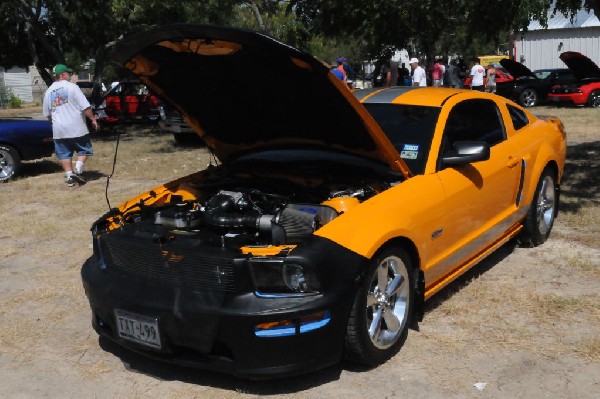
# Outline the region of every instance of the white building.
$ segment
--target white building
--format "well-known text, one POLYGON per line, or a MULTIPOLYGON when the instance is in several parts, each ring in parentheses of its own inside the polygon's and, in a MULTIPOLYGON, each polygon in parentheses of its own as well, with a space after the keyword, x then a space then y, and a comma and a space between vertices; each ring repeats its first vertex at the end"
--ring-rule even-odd
POLYGON ((0 88, 3 93, 9 92, 17 97, 22 101, 26 103, 30 103, 33 102, 32 84, 29 72, 26 68, 21 68, 15 67, 7 69, 0 67, 0 88))
POLYGON ((593 11, 589 12, 581 10, 574 16, 573 21, 560 13, 548 18, 548 27, 544 28, 538 21, 531 22, 528 27, 528 32, 521 32, 517 34, 515 42, 515 60, 520 62, 532 70, 544 68, 565 68, 566 66, 559 58, 560 54, 566 51, 575 51, 583 54, 600 66, 600 21, 593 11))

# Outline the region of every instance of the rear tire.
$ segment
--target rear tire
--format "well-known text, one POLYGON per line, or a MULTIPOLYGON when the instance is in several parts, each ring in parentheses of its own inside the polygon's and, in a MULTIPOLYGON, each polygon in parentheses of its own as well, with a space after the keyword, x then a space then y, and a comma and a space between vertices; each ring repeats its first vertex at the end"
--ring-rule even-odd
POLYGON ((389 248, 382 251, 372 259, 372 263, 357 292, 348 321, 344 355, 346 360, 368 366, 375 366, 386 361, 396 354, 406 339, 413 312, 414 300, 413 266, 409 255, 403 248, 389 248))
POLYGON ((588 105, 591 107, 596 108, 600 107, 600 90, 594 90, 594 91, 590 93, 588 100, 588 105))
POLYGON ((522 242, 534 246, 542 245, 547 239, 552 229, 557 210, 558 200, 554 173, 550 169, 546 168, 542 173, 539 181, 537 185, 532 204, 524 222, 524 228, 520 238, 522 242))
POLYGON ((8 145, 0 144, 0 182, 4 182, 10 179, 19 172, 21 165, 21 159, 17 151, 12 147, 8 145))
POLYGON ((519 103, 525 107, 529 107, 537 105, 538 101, 538 96, 537 92, 533 89, 524 89, 519 96, 519 103))

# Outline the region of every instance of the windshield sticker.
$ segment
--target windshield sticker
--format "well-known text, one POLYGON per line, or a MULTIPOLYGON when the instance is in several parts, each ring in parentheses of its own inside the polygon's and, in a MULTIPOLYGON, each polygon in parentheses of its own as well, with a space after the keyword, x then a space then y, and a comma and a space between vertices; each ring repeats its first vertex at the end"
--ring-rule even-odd
POLYGON ((418 157, 419 149, 419 145, 409 144, 404 144, 400 156, 404 159, 417 159, 418 157))

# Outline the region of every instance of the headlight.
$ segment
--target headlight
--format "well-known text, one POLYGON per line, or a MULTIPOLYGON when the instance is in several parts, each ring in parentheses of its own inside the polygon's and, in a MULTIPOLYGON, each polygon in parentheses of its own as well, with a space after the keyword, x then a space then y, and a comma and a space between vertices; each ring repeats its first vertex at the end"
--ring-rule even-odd
POLYGON ((264 296, 312 295, 318 292, 319 286, 316 275, 309 267, 295 263, 286 263, 284 258, 253 258, 249 260, 250 271, 257 295, 264 296))
POLYGON ((283 272, 282 272, 284 281, 288 288, 295 292, 306 292, 308 288, 307 281, 303 266, 296 264, 283 264, 283 272))

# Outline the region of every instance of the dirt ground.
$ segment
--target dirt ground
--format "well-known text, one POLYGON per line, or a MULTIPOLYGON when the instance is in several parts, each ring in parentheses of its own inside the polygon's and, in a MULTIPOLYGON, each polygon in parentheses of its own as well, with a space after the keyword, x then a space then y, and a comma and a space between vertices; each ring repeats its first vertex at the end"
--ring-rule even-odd
MULTIPOLYGON (((396 356, 376 369, 363 370, 344 363, 312 374, 273 381, 252 382, 221 374, 171 366, 138 356, 99 338, 91 327, 90 312, 79 274, 81 265, 91 253, 90 224, 108 209, 104 197, 107 176, 111 173, 115 144, 113 137, 98 138, 94 143, 96 154, 88 165, 88 184, 75 190, 65 187, 60 167, 53 158, 25 164, 22 178, 0 186, 0 372, 0 398, 248 398, 267 396, 278 398, 547 398, 600 398, 600 110, 593 115, 586 110, 557 110, 550 108, 541 113, 564 113, 566 128, 580 132, 569 139, 569 157, 563 190, 563 205, 550 239, 538 248, 523 248, 508 244, 428 302, 426 314, 417 331, 411 329, 407 342, 396 356), (586 123, 570 127, 569 114, 586 111, 586 123)), ((204 149, 176 148, 170 136, 148 130, 123 136, 117 168, 108 190, 113 206, 133 195, 206 165, 208 155, 204 149), (176 162, 164 161, 177 152, 176 162)), ((22 111, 39 117, 35 109, 22 111)))

